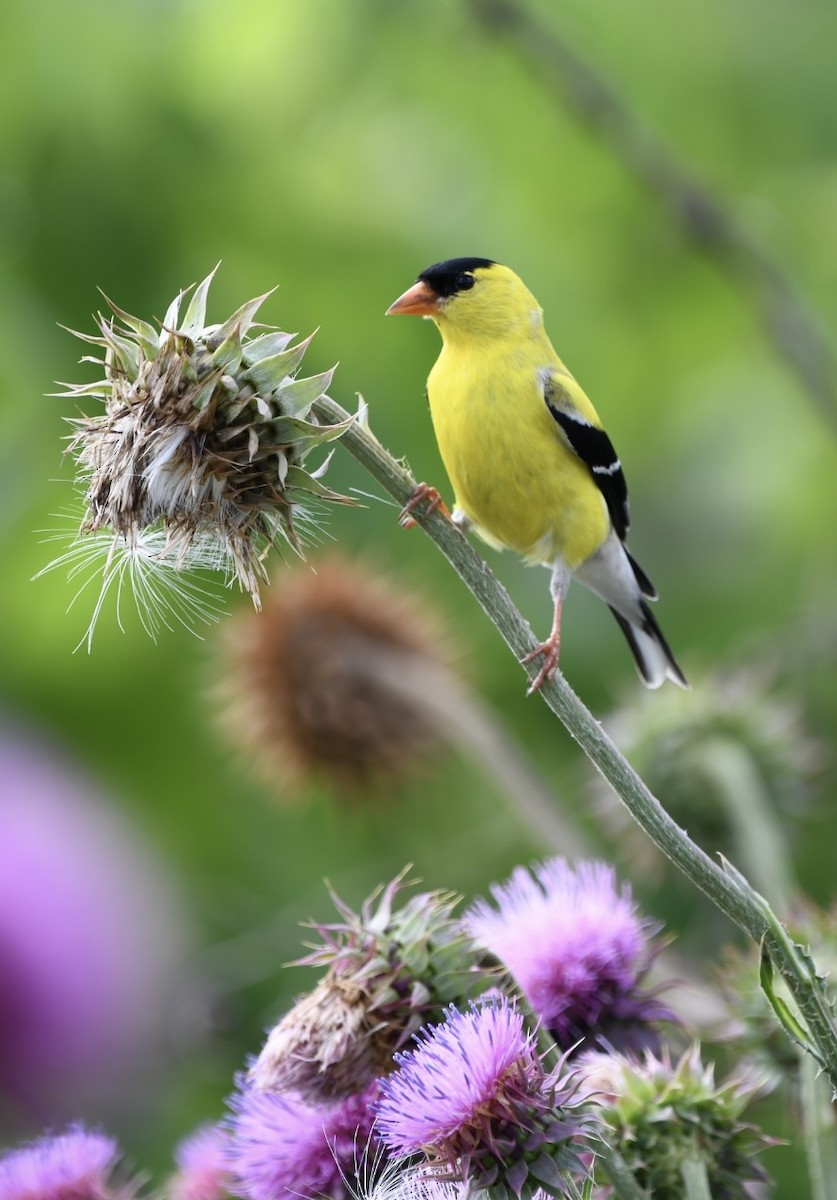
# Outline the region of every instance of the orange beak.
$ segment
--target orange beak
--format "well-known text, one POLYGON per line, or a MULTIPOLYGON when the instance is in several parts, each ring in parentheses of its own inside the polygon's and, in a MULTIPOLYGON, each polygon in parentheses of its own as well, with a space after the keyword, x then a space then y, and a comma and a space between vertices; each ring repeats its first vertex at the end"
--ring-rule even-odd
POLYGON ((438 312, 439 304, 439 298, 426 283, 419 281, 399 297, 386 311, 386 315, 411 315, 432 316, 438 312))

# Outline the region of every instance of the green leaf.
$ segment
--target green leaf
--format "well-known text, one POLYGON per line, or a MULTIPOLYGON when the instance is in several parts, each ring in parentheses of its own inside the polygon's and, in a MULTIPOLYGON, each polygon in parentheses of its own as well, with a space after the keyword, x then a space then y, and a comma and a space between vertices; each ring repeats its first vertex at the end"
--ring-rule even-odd
POLYGON ((203 379, 196 390, 192 399, 192 408, 196 411, 202 411, 206 409, 215 391, 220 379, 222 372, 220 368, 218 368, 203 379))
POLYGON ((299 466, 290 465, 287 472, 286 485, 288 491, 294 489, 312 494, 322 499, 337 503, 354 506, 358 503, 353 498, 344 496, 332 490, 313 478, 299 466))
POLYGON ((759 977, 760 985, 774 1013, 788 1035, 815 1058, 818 1062, 822 1063, 822 1059, 816 1047, 811 1040, 807 1031, 782 997, 777 994, 774 984, 775 973, 773 964, 764 941, 761 946, 759 977))
POLYGON ((132 382, 136 380, 138 374, 140 361, 140 349, 136 342, 117 333, 113 326, 103 321, 102 327, 107 343, 107 352, 108 358, 114 358, 126 375, 132 382))
POLYGON ((104 399, 109 398, 113 386, 107 381, 101 381, 84 385, 74 384, 59 380, 55 382, 68 390, 57 393, 47 393, 49 397, 70 398, 89 396, 104 399))
POLYGON ((169 306, 163 319, 162 326, 164 331, 171 333, 177 331, 180 304, 188 289, 183 289, 174 299, 169 306))
POLYGON ((343 422, 336 425, 319 426, 293 417, 279 417, 271 423, 274 435, 279 441, 285 444, 304 445, 305 451, 315 446, 323 444, 338 438, 349 428, 353 421, 343 422))

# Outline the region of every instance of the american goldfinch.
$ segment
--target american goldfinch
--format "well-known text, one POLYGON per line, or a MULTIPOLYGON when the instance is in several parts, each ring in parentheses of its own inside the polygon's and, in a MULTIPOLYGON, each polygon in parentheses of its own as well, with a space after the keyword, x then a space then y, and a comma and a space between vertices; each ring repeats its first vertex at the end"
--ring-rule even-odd
POLYGON ((624 544, 629 525, 628 495, 621 464, 590 400, 558 356, 546 333, 538 301, 513 271, 487 258, 455 258, 427 267, 412 286, 389 307, 388 314, 412 314, 432 318, 444 343, 426 385, 438 447, 456 497, 452 520, 463 529, 472 529, 491 546, 515 550, 529 562, 550 566, 554 617, 550 635, 525 661, 543 658, 530 693, 556 674, 560 648, 562 604, 573 576, 607 602, 626 638, 643 682, 653 689, 669 678, 683 687, 689 686, 649 607, 657 592, 624 544))

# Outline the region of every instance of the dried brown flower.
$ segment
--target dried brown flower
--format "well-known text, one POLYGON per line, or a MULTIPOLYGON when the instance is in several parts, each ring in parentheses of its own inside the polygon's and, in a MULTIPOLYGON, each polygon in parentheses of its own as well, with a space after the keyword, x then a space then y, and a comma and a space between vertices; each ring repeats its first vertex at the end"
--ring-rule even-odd
POLYGON ((449 678, 443 645, 424 609, 402 590, 339 556, 319 560, 314 571, 297 570, 272 589, 260 614, 241 613, 225 627, 224 729, 240 748, 255 754, 267 778, 282 792, 311 777, 325 779, 348 793, 409 777, 439 747, 438 718, 433 716, 432 692, 449 678))
POLYGON ((315 989, 300 999, 271 1032, 250 1074, 251 1083, 259 1090, 300 1093, 310 1103, 331 1103, 363 1089, 374 1079, 394 1070, 393 1054, 407 1045, 421 1026, 442 1020, 448 1005, 462 1003, 487 990, 495 981, 497 972, 484 967, 471 939, 452 914, 460 898, 451 893, 436 891, 416 894, 398 909, 393 902, 404 885, 404 872, 383 888, 375 890, 357 913, 331 893, 342 921, 313 926, 323 940, 299 964, 327 967, 315 989))

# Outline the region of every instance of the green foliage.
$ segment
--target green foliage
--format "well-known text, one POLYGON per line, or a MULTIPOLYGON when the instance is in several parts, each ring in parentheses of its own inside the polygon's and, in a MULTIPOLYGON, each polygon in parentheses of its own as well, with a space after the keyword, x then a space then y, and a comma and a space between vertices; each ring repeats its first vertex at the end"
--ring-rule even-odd
MULTIPOLYGON (((119 1133, 135 1159, 163 1166, 175 1136, 218 1112, 232 1075, 291 996, 278 996, 278 963, 294 954, 296 919, 326 916, 321 877, 354 902, 411 860, 427 885, 473 890, 539 849, 501 811, 471 767, 449 759, 429 781, 375 809, 340 807, 330 795, 312 792, 303 806, 274 809, 215 739, 206 692, 216 683, 212 644, 177 630, 151 644, 136 620, 121 633, 112 612, 103 614, 93 655, 72 654, 89 616, 61 575, 29 580, 55 553, 38 539, 72 503, 71 465, 61 460, 67 403, 43 398, 57 379, 79 378, 74 343, 57 324, 88 330, 97 287, 142 315, 223 260, 213 300, 222 315, 246 296, 280 285, 263 318, 288 329, 321 329, 305 361, 314 373, 340 362, 333 395, 353 412, 361 390, 379 438, 446 494, 422 389, 437 347, 432 328, 383 320, 384 309, 428 263, 453 254, 486 254, 513 265, 541 300, 555 345, 596 402, 625 464, 633 502, 632 545, 661 590, 660 617, 688 675, 762 656, 817 735, 834 727, 835 489, 833 434, 765 342, 737 281, 686 243, 608 151, 552 99, 518 58, 470 25, 467 7, 438 0, 241 0, 236 5, 154 0, 41 6, 10 0, 0 43, 0 305, 7 365, 0 379, 0 530, 4 567, 0 700, 6 712, 69 747, 157 843, 179 878, 198 925, 196 975, 216 999, 213 1032, 196 1047, 170 1047, 168 1074, 119 1133)), ((837 327, 833 73, 837 10, 830 0, 677 4, 531 0, 722 198, 820 311, 825 327, 837 327)), ((581 805, 576 752, 536 700, 524 701, 524 678, 421 533, 400 531, 393 507, 373 501, 329 517, 328 534, 435 599, 481 688, 504 713, 571 807, 581 805)), ((597 713, 638 686, 617 630, 597 601, 573 591, 565 615, 562 668, 597 713)), ((818 902, 832 887, 835 816, 827 813, 800 840, 797 873, 818 902)), ((550 619, 546 576, 491 554, 492 563, 539 632, 550 619)), ((339 448, 327 478, 340 493, 371 486, 339 448)))

